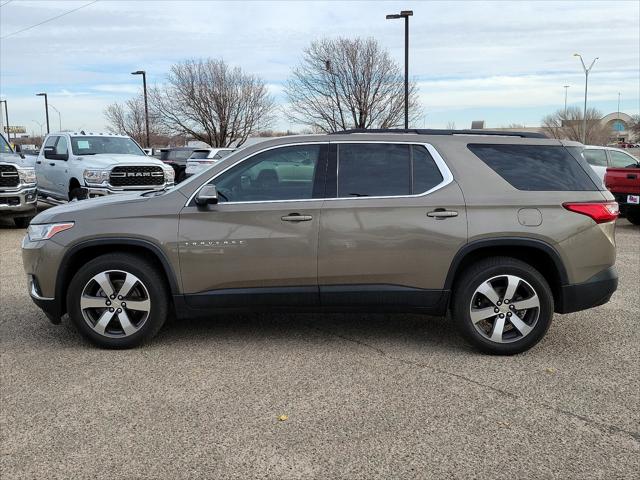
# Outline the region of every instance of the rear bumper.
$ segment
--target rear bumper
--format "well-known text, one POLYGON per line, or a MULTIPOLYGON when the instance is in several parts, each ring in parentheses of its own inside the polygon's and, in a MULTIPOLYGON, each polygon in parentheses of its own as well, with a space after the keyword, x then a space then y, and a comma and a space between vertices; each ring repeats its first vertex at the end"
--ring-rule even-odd
POLYGON ((618 277, 617 272, 613 266, 598 273, 585 282, 578 284, 563 285, 561 288, 561 296, 559 304, 556 305, 556 312, 561 314, 574 312, 583 310, 598 306, 608 302, 611 297, 616 290, 618 285, 618 277))

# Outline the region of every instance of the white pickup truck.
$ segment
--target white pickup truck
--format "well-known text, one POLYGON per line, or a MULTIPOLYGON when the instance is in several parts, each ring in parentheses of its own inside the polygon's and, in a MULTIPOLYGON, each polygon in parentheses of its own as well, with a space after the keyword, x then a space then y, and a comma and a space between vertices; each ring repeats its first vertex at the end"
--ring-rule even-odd
POLYGON ((13 152, 11 147, 4 137, 0 134, 0 217, 12 218, 16 226, 22 228, 28 226, 30 220, 36 213, 37 198, 36 193, 36 177, 33 168, 28 160, 13 152))
POLYGON ((161 161, 146 155, 139 145, 129 137, 120 135, 62 132, 47 135, 34 166, 38 182, 38 194, 45 202, 55 204, 67 201, 76 200, 132 191, 161 190, 174 184, 174 172, 172 168, 161 161))

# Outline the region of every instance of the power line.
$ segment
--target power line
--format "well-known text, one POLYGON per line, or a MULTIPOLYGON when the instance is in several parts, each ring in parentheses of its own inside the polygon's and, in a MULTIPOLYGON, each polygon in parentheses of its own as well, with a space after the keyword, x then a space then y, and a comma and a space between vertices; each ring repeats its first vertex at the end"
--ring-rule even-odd
MULTIPOLYGON (((84 8, 89 6, 97 2, 99 0, 94 0, 81 6, 58 15, 50 18, 38 23, 22 29, 11 33, 0 38, 1 39, 5 39, 9 37, 23 32, 32 29, 41 25, 62 17, 84 8)), ((6 3, 2 5, 5 5, 10 2, 6 2, 6 3)))

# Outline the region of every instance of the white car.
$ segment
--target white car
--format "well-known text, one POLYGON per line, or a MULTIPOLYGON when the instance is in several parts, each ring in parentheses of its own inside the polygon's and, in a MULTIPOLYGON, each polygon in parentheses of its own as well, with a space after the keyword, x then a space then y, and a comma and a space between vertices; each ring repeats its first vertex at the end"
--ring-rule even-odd
POLYGON ((205 170, 219 162, 221 160, 235 151, 233 148, 210 148, 206 149, 200 149, 194 150, 190 157, 188 159, 186 164, 185 175, 187 177, 197 174, 205 170))
POLYGON ((598 146, 584 146, 583 155, 586 160, 603 182, 607 167, 619 168, 623 168, 631 164, 636 164, 639 159, 621 149, 612 147, 598 146))

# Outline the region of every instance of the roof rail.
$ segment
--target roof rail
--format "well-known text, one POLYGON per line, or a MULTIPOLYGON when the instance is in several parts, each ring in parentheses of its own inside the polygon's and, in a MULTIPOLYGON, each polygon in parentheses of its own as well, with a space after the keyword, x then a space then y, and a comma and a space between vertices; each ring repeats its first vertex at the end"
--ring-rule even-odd
POLYGON ((397 134, 439 135, 478 135, 501 136, 511 137, 532 138, 541 138, 546 139, 548 137, 542 133, 534 132, 508 131, 484 130, 485 129, 469 130, 428 129, 367 129, 358 128, 332 132, 332 134, 374 133, 397 134))

